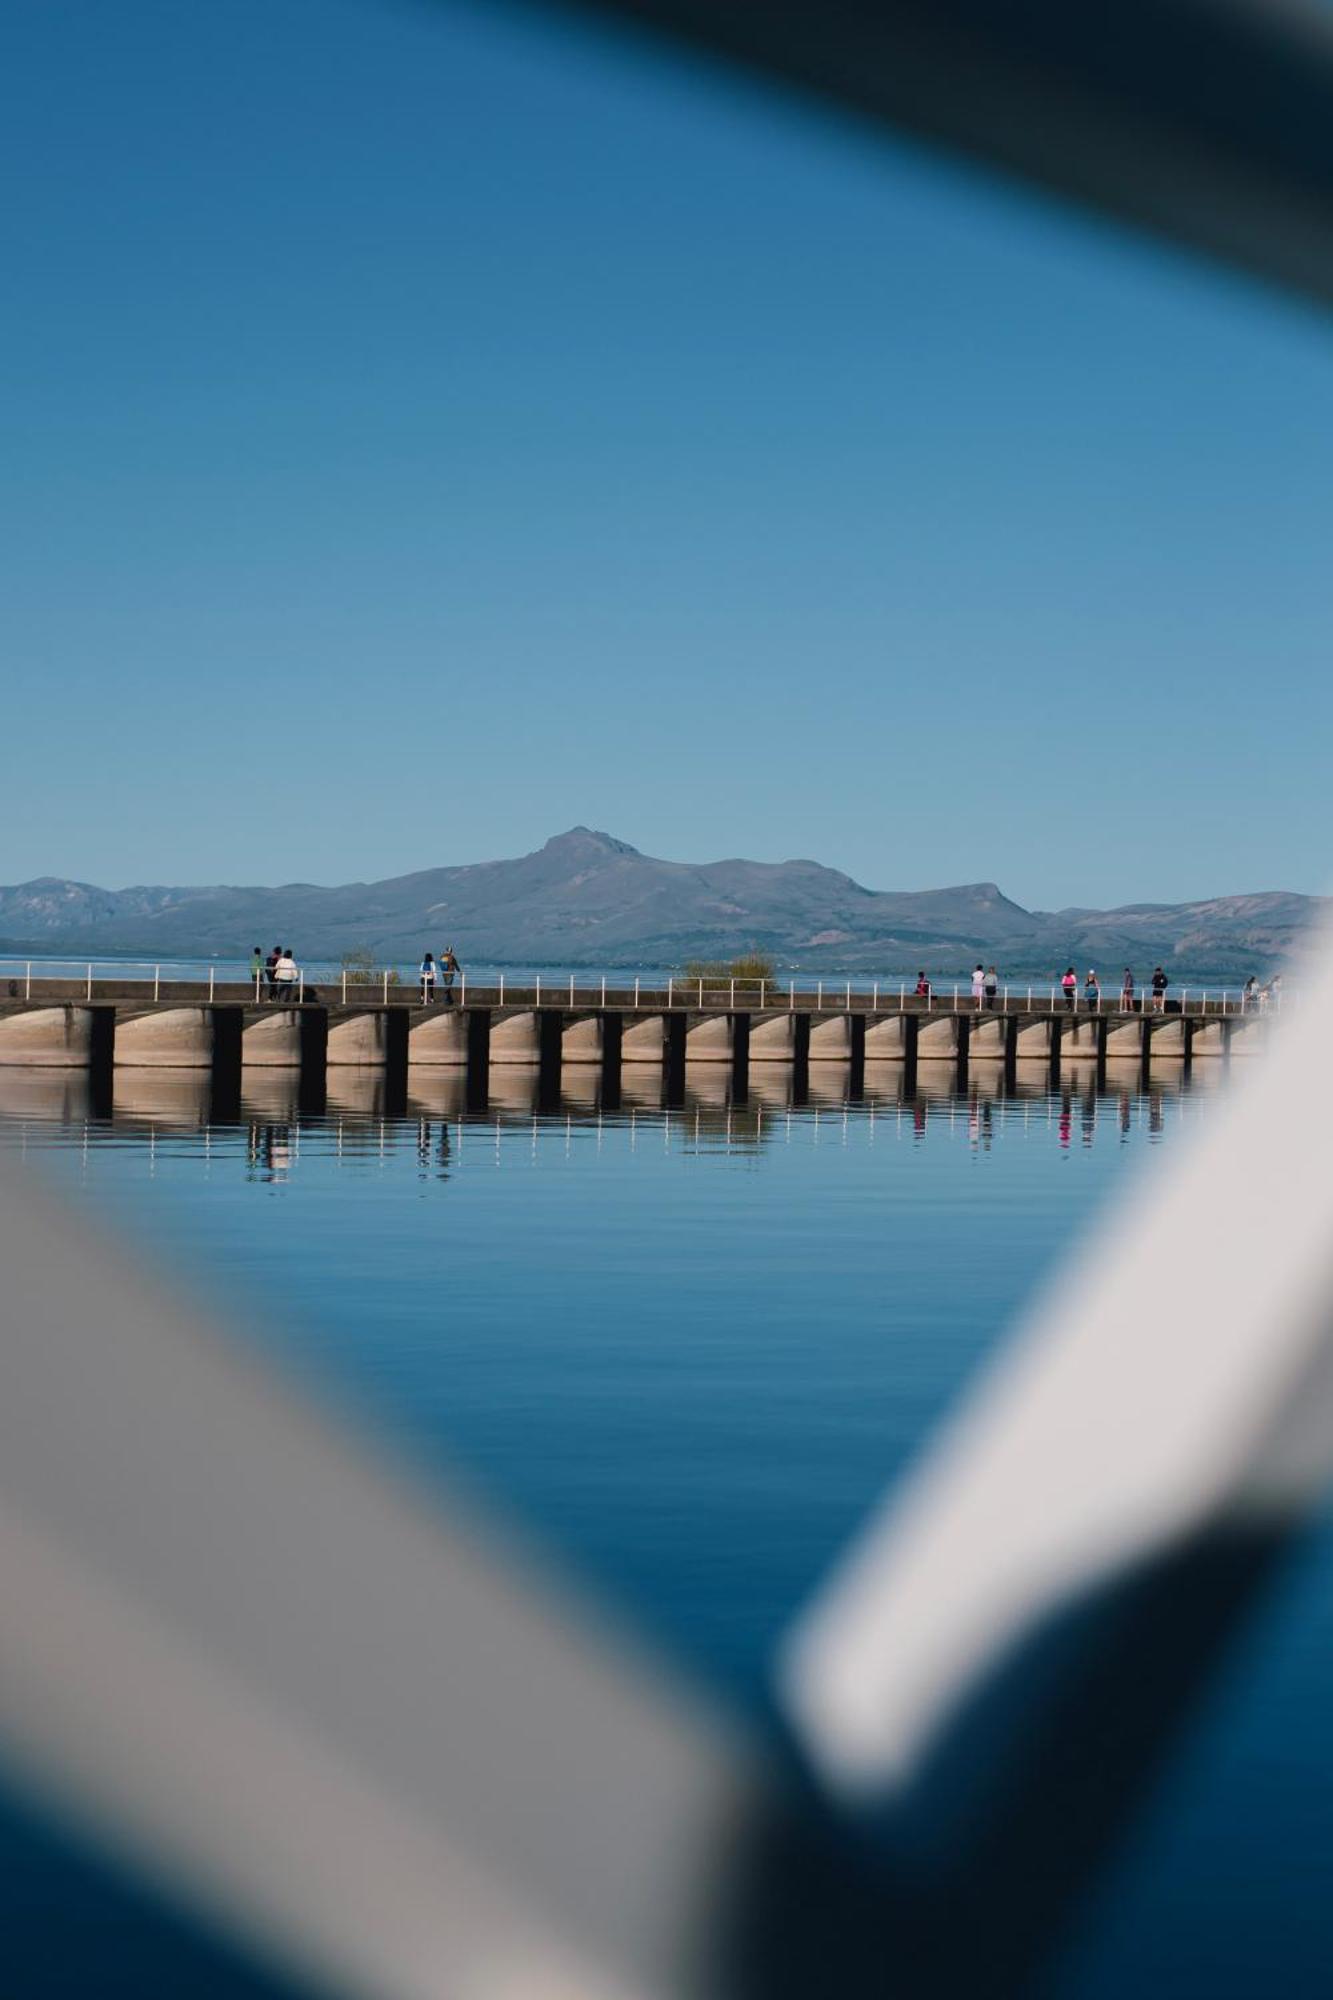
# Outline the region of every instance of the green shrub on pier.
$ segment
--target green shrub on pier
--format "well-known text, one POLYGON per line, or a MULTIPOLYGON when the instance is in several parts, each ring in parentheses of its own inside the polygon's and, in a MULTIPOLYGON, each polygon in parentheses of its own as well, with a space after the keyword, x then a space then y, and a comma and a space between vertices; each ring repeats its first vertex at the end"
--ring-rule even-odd
POLYGON ((398 986, 401 982, 399 971, 380 964, 370 947, 356 947, 344 953, 339 962, 338 970, 349 986, 366 985, 377 985, 382 987, 386 979, 390 986, 398 986))
POLYGON ((732 986, 759 989, 762 985, 773 986, 777 985, 777 969, 774 961, 768 954, 754 949, 729 961, 691 961, 684 967, 684 977, 689 983, 701 984, 706 992, 730 991, 732 986))

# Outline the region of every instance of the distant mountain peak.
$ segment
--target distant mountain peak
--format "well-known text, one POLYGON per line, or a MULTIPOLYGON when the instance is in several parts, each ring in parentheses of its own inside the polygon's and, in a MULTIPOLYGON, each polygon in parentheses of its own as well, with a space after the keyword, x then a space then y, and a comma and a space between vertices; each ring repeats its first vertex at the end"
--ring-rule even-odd
POLYGON ((639 849, 604 832, 579 824, 547 840, 541 851, 545 853, 561 853, 567 851, 585 852, 589 849, 639 858, 639 849))

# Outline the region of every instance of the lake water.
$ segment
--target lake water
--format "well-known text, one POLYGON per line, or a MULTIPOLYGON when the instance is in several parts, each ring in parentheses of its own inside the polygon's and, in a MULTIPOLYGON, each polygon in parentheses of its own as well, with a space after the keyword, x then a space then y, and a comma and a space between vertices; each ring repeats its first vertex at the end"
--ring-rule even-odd
MULTIPOLYGON (((0 1070, 0 1141, 218 1299, 249 1338, 428 1468, 462 1474, 542 1546, 731 1700, 758 1702, 776 1639, 881 1491, 900 1474, 1058 1255, 1133 1179, 1171 1172, 1173 1148, 1224 1083, 1220 1064, 1084 1077, 1052 1092, 1044 1074, 1016 1086, 978 1066, 960 1095, 950 1066, 923 1065, 912 1097, 897 1067, 867 1065, 865 1093, 850 1103, 843 1069, 812 1064, 807 1101, 792 1104, 789 1072, 755 1073, 740 1104, 724 1071, 690 1071, 681 1102, 664 1108, 658 1076, 626 1071, 620 1107, 601 1110, 597 1080, 569 1075, 560 1107, 539 1112, 533 1075, 493 1069, 489 1110, 469 1115, 458 1078, 411 1075, 407 1115, 385 1116, 379 1082, 358 1071, 330 1072, 327 1110, 301 1114, 294 1079, 272 1072, 244 1088, 239 1118, 212 1120, 206 1076, 117 1070, 114 1103, 92 1108, 82 1076, 0 1070)), ((1333 1652, 1333 1535, 1315 1534, 1227 1666, 1054 1984, 1061 1995, 1325 1993, 1333 1960, 1333 1920, 1323 1881, 1333 1854, 1333 1745, 1326 1685, 1333 1652)))

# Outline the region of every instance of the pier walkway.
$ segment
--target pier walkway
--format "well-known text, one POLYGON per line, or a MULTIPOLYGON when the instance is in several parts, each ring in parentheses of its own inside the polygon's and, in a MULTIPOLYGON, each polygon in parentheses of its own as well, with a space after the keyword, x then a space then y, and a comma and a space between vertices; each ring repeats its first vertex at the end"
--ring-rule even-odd
POLYGON ((724 1064, 740 1071, 757 1064, 866 1063, 1044 1063, 1053 1070, 1070 1061, 1226 1059, 1261 1047, 1271 1021, 1241 1008, 1240 995, 1181 990, 1158 1013, 1145 995, 1130 1012, 1121 1010, 1118 995, 1069 1009, 1055 989, 1008 987, 989 1008, 958 989, 922 998, 902 987, 669 980, 665 986, 498 981, 481 986, 462 977, 448 997, 440 989, 426 1006, 417 983, 305 977, 271 997, 254 982, 102 976, 90 965, 82 978, 11 971, 0 977, 0 1065, 101 1069, 113 1066, 210 1069, 295 1068, 314 1076, 337 1066, 377 1067, 393 1078, 411 1067, 460 1069, 481 1078, 495 1065, 531 1064, 556 1081, 563 1067, 600 1066, 611 1074, 630 1064, 724 1064))

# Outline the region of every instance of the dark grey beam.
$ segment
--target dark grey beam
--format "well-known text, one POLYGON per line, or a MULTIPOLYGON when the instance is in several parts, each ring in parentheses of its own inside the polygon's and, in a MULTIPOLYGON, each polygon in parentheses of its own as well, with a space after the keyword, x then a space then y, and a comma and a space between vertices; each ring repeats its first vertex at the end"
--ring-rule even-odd
POLYGON ((1128 0, 1090 6, 1073 0, 716 0, 582 0, 585 8, 658 29, 868 117, 976 159, 1325 302, 1333 301, 1333 18, 1323 9, 1289 0, 1128 0))

